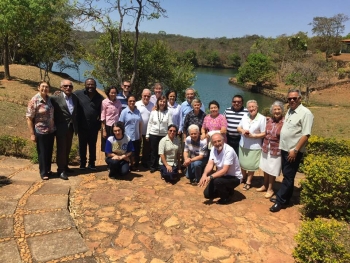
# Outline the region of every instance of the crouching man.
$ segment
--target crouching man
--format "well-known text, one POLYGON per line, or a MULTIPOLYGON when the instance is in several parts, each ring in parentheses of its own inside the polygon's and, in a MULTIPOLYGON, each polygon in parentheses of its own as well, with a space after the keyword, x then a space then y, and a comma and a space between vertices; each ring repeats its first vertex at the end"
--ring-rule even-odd
POLYGON ((238 158, 233 148, 224 142, 224 138, 220 133, 212 135, 212 143, 214 147, 212 148, 210 153, 209 160, 206 166, 203 174, 199 183, 199 186, 202 187, 206 186, 204 193, 204 197, 208 199, 221 198, 216 202, 219 204, 228 204, 234 192, 234 188, 240 184, 242 177, 241 171, 238 158), (216 170, 213 174, 212 171, 215 164, 216 170))

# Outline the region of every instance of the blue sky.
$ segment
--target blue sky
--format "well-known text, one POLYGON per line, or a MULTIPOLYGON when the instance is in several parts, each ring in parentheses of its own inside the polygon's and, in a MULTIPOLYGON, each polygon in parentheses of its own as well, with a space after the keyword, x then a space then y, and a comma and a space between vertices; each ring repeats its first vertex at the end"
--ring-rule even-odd
MULTIPOLYGON (((312 27, 308 24, 313 21, 313 17, 320 16, 330 17, 339 13, 343 13, 350 16, 350 0, 245 0, 161 0, 161 6, 166 9, 168 18, 162 18, 155 20, 141 22, 140 31, 154 33, 164 31, 168 34, 176 34, 198 38, 205 37, 211 38, 222 37, 232 38, 255 34, 267 37, 274 37, 284 34, 291 35, 300 31, 307 32, 310 37, 312 34, 312 27)), ((344 35, 350 34, 350 20, 345 25, 345 30, 344 35)), ((125 29, 133 30, 133 27, 126 25, 125 29)), ((100 5, 104 1, 98 1, 100 5)))

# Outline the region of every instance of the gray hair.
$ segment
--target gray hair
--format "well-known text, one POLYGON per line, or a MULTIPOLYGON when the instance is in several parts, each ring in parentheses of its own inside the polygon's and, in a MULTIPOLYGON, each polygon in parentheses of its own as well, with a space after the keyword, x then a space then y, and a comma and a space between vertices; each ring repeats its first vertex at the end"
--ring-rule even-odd
POLYGON ((255 100, 248 100, 246 104, 246 107, 248 107, 248 104, 253 103, 254 103, 258 106, 256 107, 259 107, 257 101, 255 100))
POLYGON ((199 129, 198 125, 194 124, 193 124, 188 127, 188 131, 193 130, 194 130, 199 133, 199 129))
POLYGON ((192 106, 196 103, 198 103, 202 104, 201 100, 197 98, 196 98, 192 100, 191 104, 192 106))
POLYGON ((288 93, 289 94, 293 92, 297 92, 299 97, 301 98, 302 96, 301 91, 299 89, 295 89, 293 88, 289 90, 288 93))
POLYGON ((143 88, 142 94, 146 93, 144 92, 149 92, 151 95, 151 90, 150 90, 146 88, 144 90, 143 88))
POLYGON ((185 90, 185 94, 186 94, 188 90, 193 90, 191 91, 196 92, 196 90, 194 88, 190 87, 185 90))
POLYGON ((163 86, 160 82, 156 82, 153 86, 153 91, 156 86, 160 86, 162 89, 163 91, 163 86))
POLYGON ((276 106, 280 107, 280 108, 282 112, 282 116, 284 113, 284 106, 283 102, 276 100, 278 101, 276 101, 271 105, 270 110, 270 114, 274 113, 273 112, 273 108, 276 106))
POLYGON ((69 81, 71 85, 73 85, 72 81, 68 79, 63 79, 62 81, 61 79, 60 87, 62 87, 64 85, 63 82, 68 81, 69 81))

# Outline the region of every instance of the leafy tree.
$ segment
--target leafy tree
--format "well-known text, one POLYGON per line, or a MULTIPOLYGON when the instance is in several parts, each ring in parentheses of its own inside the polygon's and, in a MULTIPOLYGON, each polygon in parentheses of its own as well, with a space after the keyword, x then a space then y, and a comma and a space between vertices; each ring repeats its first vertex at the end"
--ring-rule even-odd
POLYGON ((265 55, 260 53, 250 54, 247 59, 247 60, 238 70, 237 80, 241 83, 250 82, 256 83, 258 86, 265 82, 270 80, 274 74, 274 70, 271 58, 265 55))
POLYGON ((198 65, 197 54, 195 50, 191 49, 190 50, 186 50, 181 57, 181 59, 185 61, 189 61, 194 67, 197 67, 198 65))
POLYGON ((334 52, 339 52, 341 43, 340 44, 341 34, 345 31, 345 27, 344 23, 349 20, 348 16, 344 14, 338 14, 330 18, 324 17, 314 17, 313 22, 309 24, 312 25, 312 31, 315 35, 319 37, 318 48, 322 51, 326 53, 326 60, 328 56, 334 52))
POLYGON ((216 66, 221 65, 221 61, 218 51, 214 50, 215 51, 208 52, 206 56, 207 63, 212 66, 216 66))
POLYGON ((236 53, 233 53, 229 55, 227 59, 227 65, 232 66, 235 68, 238 68, 241 64, 241 60, 240 56, 236 53))

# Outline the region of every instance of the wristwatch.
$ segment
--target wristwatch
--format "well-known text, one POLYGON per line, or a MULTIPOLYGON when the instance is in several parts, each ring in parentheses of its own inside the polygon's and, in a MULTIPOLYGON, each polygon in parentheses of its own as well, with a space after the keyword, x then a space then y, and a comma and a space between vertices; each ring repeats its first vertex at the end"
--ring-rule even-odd
POLYGON ((294 148, 293 150, 296 155, 298 152, 298 150, 294 148))
POLYGON ((210 180, 213 180, 214 179, 212 175, 209 176, 210 180))

